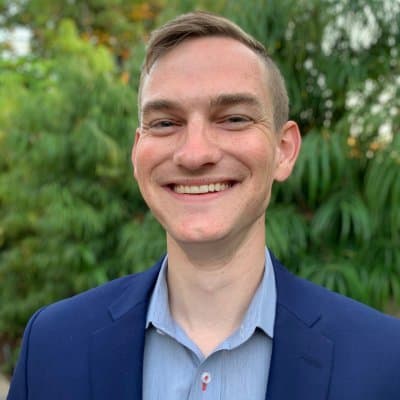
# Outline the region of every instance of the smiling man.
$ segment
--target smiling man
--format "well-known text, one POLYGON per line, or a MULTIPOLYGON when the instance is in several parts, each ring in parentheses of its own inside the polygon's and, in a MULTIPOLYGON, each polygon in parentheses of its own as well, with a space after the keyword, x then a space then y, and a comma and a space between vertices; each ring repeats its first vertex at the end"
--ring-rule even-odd
POLYGON ((197 12, 178 17, 154 32, 150 40, 142 72, 139 91, 140 121, 132 152, 134 174, 146 202, 167 233, 167 255, 146 272, 123 278, 38 311, 28 324, 21 354, 9 395, 10 400, 98 399, 145 400, 163 399, 296 400, 394 400, 400 397, 398 370, 400 363, 400 322, 365 306, 294 277, 272 255, 265 246, 265 219, 273 181, 283 181, 290 175, 299 152, 301 140, 297 123, 288 120, 288 100, 282 75, 263 47, 229 20, 207 13, 197 12))

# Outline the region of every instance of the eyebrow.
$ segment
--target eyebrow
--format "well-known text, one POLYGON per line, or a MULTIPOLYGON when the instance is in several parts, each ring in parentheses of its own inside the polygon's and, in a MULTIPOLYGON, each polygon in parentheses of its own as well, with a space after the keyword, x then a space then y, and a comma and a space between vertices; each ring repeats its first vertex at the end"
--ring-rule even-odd
MULTIPOLYGON (((229 94, 222 94, 210 99, 210 108, 227 107, 242 104, 248 105, 256 108, 262 111, 263 106, 256 96, 252 94, 246 93, 231 93, 229 94)), ((149 113, 156 111, 160 111, 177 110, 181 107, 180 103, 172 100, 166 99, 157 99, 148 102, 143 105, 142 110, 142 115, 144 116, 149 113)))
POLYGON ((171 100, 163 99, 156 99, 158 100, 153 100, 146 103, 144 105, 142 108, 142 115, 145 115, 151 112, 156 111, 175 110, 179 108, 179 103, 171 100))
POLYGON ((234 93, 230 94, 222 94, 211 100, 210 104, 211 108, 216 107, 227 107, 236 105, 243 104, 258 108, 261 111, 263 107, 262 104, 257 97, 252 94, 246 93, 234 93))

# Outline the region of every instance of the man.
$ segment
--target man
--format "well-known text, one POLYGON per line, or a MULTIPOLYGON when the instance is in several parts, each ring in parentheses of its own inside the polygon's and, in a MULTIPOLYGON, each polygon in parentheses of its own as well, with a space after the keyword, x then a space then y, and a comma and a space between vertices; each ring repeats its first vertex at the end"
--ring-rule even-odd
POLYGON ((228 20, 206 13, 192 13, 173 20, 154 33, 150 41, 142 73, 139 92, 140 120, 132 153, 134 172, 145 200, 166 231, 168 255, 147 272, 119 279, 98 288, 42 309, 33 316, 26 329, 22 351, 9 394, 9 400, 36 399, 208 399, 347 400, 398 399, 400 395, 399 369, 400 365, 400 322, 367 307, 292 276, 265 248, 265 216, 273 181, 283 181, 289 176, 297 158, 301 139, 296 123, 288 120, 288 101, 282 77, 262 46, 228 20))

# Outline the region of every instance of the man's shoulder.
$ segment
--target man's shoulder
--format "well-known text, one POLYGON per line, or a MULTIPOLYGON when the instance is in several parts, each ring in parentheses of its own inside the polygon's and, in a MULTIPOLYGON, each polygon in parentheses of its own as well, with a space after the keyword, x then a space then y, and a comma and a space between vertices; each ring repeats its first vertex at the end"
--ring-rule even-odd
POLYGON ((278 305, 294 315, 306 324, 316 324, 323 330, 328 333, 339 334, 343 332, 349 333, 351 331, 361 333, 363 332, 386 335, 400 334, 400 319, 385 314, 369 306, 358 301, 327 289, 310 281, 294 275, 290 272, 278 262, 274 262, 277 277, 278 305))
POLYGON ((400 360, 400 320, 386 315, 364 304, 334 292, 294 275, 284 268, 278 261, 274 260, 274 267, 278 298, 274 335, 276 359, 281 361, 275 366, 275 373, 284 376, 290 359, 294 366, 287 368, 295 375, 301 370, 298 358, 302 359, 301 368, 311 367, 308 382, 316 382, 325 372, 329 383, 330 399, 373 399, 377 398, 395 399, 399 392, 398 371, 400 360), (316 372, 318 368, 322 375, 316 372))
POLYGON ((332 355, 334 362, 332 381, 332 389, 339 394, 333 398, 347 398, 341 388, 347 388, 349 381, 361 381, 360 385, 355 384, 354 389, 365 387, 372 387, 380 393, 383 384, 386 390, 381 393, 390 393, 398 391, 398 381, 396 376, 400 360, 400 320, 382 313, 362 303, 329 290, 292 274, 283 267, 275 263, 276 280, 278 297, 275 330, 275 334, 278 339, 282 336, 301 347, 312 342, 324 346, 327 353, 332 355), (380 368, 375 367, 380 364, 380 368))
POLYGON ((136 301, 140 302, 146 299, 149 294, 157 276, 160 264, 161 263, 157 263, 145 271, 125 276, 118 278, 86 291, 56 302, 40 309, 32 318, 31 323, 34 321, 35 325, 40 325, 42 329, 48 329, 62 326, 69 329, 93 329, 96 325, 101 326, 110 320, 110 313, 112 308, 121 298, 128 297, 127 301, 129 301, 133 307, 136 301))

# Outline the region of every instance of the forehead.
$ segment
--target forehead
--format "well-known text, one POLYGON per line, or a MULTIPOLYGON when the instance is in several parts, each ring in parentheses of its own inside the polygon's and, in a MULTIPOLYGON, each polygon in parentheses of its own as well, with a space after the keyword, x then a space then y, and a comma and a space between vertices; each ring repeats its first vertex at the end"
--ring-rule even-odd
POLYGON ((177 99, 187 102, 197 99, 204 98, 212 99, 222 94, 235 92, 244 93, 250 93, 257 97, 260 101, 269 105, 270 101, 267 86, 268 73, 265 63, 258 54, 237 40, 224 37, 206 37, 186 40, 163 55, 152 65, 148 74, 144 76, 141 94, 141 107, 148 101, 153 101, 160 98, 177 99))

